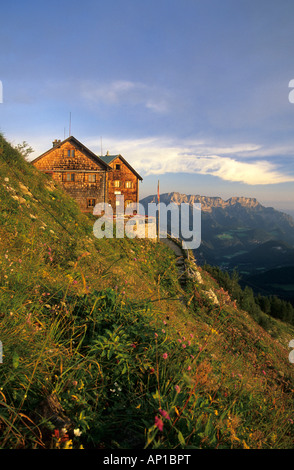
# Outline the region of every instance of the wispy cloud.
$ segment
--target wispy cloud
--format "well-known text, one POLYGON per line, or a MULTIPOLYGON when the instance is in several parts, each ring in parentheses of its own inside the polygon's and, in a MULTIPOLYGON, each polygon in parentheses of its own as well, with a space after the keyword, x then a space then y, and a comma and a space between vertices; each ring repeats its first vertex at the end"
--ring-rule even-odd
MULTIPOLYGON (((280 170, 277 165, 260 157, 246 161, 239 158, 240 155, 256 152, 259 148, 262 154, 262 147, 254 144, 243 144, 220 147, 213 146, 202 141, 189 142, 182 146, 167 139, 161 138, 146 138, 134 140, 125 140, 119 141, 109 138, 112 147, 109 153, 121 153, 144 176, 171 173, 184 173, 208 175, 214 176, 226 181, 245 183, 249 185, 269 185, 294 181, 294 176, 285 171, 280 170), (238 158, 234 155, 238 154, 238 158)), ((98 146, 97 142, 91 141, 92 145, 98 146)))
POLYGON ((93 105, 101 104, 101 103, 109 105, 121 105, 126 104, 129 106, 142 106, 157 113, 166 113, 169 109, 169 101, 166 91, 140 82, 118 80, 107 83, 102 83, 91 81, 86 81, 80 84, 80 94, 87 102, 93 105))

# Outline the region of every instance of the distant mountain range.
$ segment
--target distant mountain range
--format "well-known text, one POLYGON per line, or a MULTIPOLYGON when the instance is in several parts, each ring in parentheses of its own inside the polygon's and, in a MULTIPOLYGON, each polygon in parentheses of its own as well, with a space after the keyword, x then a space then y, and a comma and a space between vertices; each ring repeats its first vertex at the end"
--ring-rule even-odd
MULTIPOLYGON (((236 269, 242 276, 244 282, 248 279, 252 287, 256 286, 256 290, 264 289, 268 294, 283 291, 283 296, 294 298, 292 275, 293 271, 288 269, 283 277, 280 269, 294 267, 294 219, 289 215, 273 208, 261 205, 255 198, 235 197, 225 200, 219 197, 209 197, 197 195, 188 195, 175 192, 160 194, 160 202, 167 204, 173 203, 179 206, 183 203, 188 203, 192 209, 192 203, 201 203, 201 246, 193 252, 199 265, 207 264, 216 265, 225 270, 232 271, 236 269), (269 283, 265 289, 264 278, 259 276, 269 270, 275 270, 270 274, 271 282, 276 285, 274 290, 269 283), (279 283, 283 278, 283 288, 279 289, 279 283), (285 285, 285 275, 289 284, 285 285)), ((147 210, 148 203, 157 202, 157 195, 151 195, 139 201, 147 210)))

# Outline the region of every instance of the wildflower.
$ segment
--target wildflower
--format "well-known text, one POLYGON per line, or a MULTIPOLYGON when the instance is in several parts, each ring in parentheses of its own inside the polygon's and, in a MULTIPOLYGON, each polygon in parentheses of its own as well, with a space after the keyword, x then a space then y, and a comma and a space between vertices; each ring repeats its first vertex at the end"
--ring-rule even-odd
POLYGON ((120 392, 122 389, 119 387, 117 382, 114 383, 114 385, 118 388, 116 389, 120 392))
POLYGON ((188 366, 187 370, 190 371, 191 370, 191 366, 188 366))
POLYGON ((162 431, 163 429, 163 421, 159 418, 157 417, 159 416, 155 416, 155 426, 160 430, 158 431, 162 431))
POLYGON ((181 389, 179 386, 180 385, 175 385, 175 389, 177 393, 180 393, 181 389))
POLYGON ((159 413, 165 418, 169 420, 170 420, 170 418, 167 412, 167 411, 159 409, 159 413))
POLYGON ((156 332, 155 335, 156 339, 158 336, 158 334, 156 332))
MULTIPOLYGON (((72 449, 73 447, 71 438, 70 440, 67 440, 63 448, 64 449, 72 449)), ((52 199, 54 199, 53 197, 52 199)))
POLYGON ((166 353, 165 353, 162 355, 163 359, 167 359, 168 358, 168 354, 166 353))
POLYGON ((79 428, 75 429, 74 430, 74 435, 77 437, 81 436, 82 432, 79 428))
POLYGON ((185 348, 186 348, 186 344, 182 344, 182 347, 185 348))
POLYGON ((193 360, 195 358, 194 355, 190 355, 190 356, 193 360))
POLYGON ((180 339, 178 339, 178 342, 181 343, 183 341, 180 339))
POLYGON ((165 331, 166 330, 162 329, 162 332, 165 333, 165 331))
POLYGON ((136 345, 135 344, 131 344, 131 347, 136 348, 136 345))

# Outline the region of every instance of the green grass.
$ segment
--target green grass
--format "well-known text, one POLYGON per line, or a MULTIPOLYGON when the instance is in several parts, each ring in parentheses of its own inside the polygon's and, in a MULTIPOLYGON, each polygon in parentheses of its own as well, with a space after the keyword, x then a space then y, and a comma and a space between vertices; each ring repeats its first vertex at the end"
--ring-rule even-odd
POLYGON ((190 277, 184 290, 180 286, 173 253, 165 245, 147 240, 111 239, 96 240, 92 233, 94 219, 81 214, 76 204, 44 175, 40 174, 0 137, 0 197, 2 207, 0 233, 0 339, 3 345, 3 362, 0 367, 0 448, 5 449, 102 448, 178 449, 293 448, 293 366, 288 359, 288 341, 294 337, 294 327, 266 316, 276 334, 264 330, 248 313, 237 308, 232 298, 203 270, 199 269, 203 284, 190 277), (213 304, 205 292, 210 289, 216 293, 219 303, 213 304))

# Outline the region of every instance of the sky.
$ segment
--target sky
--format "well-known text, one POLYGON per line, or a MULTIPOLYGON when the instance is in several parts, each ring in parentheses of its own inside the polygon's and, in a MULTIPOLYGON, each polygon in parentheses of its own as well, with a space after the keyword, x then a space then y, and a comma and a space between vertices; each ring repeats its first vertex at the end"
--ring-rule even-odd
POLYGON ((0 55, 0 132, 14 145, 26 141, 34 150, 31 160, 50 148, 53 140, 66 138, 71 134, 98 155, 107 153, 123 155, 143 178, 140 188, 140 198, 156 193, 159 179, 161 193, 176 191, 180 193, 227 198, 235 196, 256 197, 261 204, 294 213, 293 193, 294 181, 294 26, 294 0, 90 0, 14 1, 1 3, 0 55))

